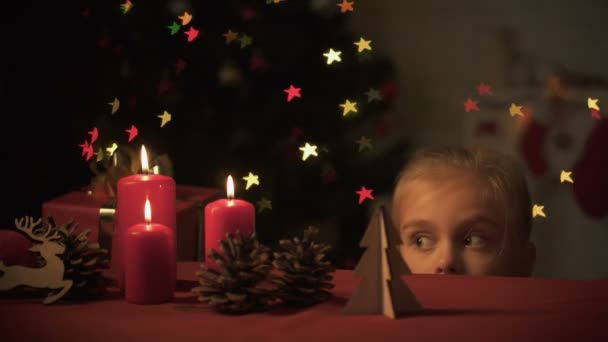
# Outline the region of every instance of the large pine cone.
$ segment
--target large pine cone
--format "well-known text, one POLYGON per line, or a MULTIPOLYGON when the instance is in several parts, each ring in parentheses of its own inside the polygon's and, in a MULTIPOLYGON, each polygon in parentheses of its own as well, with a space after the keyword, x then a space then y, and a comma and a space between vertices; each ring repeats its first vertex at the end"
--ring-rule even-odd
POLYGON ((65 246, 65 252, 60 256, 64 263, 64 278, 72 280, 73 284, 70 290, 63 298, 74 300, 85 300, 98 298, 105 294, 108 286, 112 285, 112 280, 104 276, 102 270, 110 267, 108 251, 100 248, 99 243, 89 243, 88 237, 91 231, 86 230, 77 235, 74 232, 78 225, 72 221, 62 225, 56 226, 52 218, 49 218, 48 224, 55 230, 59 232, 60 237, 55 240, 65 246))
POLYGON ((303 239, 296 237, 291 240, 279 240, 280 246, 284 251, 274 253, 273 265, 281 274, 270 278, 276 287, 276 296, 288 304, 300 306, 307 306, 317 304, 330 298, 331 294, 328 290, 335 286, 330 282, 333 278, 332 272, 335 270, 329 261, 324 260, 326 253, 331 250, 331 245, 314 243, 314 238, 318 236, 319 229, 310 226, 304 232, 303 239))
POLYGON ((270 260, 271 254, 270 249, 260 244, 255 233, 244 238, 238 230, 236 234, 227 234, 225 239, 220 241, 221 254, 214 250, 209 253, 209 257, 217 264, 217 270, 209 267, 204 264, 201 265, 202 271, 196 272, 200 285, 191 290, 199 295, 198 300, 212 306, 222 313, 237 314, 242 314, 261 310, 266 308, 271 300, 271 290, 259 287, 260 283, 266 280, 272 267, 270 260))

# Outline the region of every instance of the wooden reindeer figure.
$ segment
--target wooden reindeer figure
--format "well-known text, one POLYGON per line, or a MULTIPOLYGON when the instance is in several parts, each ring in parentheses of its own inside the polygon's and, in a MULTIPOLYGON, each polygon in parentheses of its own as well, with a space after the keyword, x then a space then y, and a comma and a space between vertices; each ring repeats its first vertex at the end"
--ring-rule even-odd
POLYGON ((15 224, 17 229, 25 233, 33 240, 41 242, 30 247, 30 251, 39 253, 47 263, 43 267, 35 268, 26 267, 19 265, 11 266, 7 266, 0 260, 0 273, 4 273, 0 278, 0 291, 4 291, 9 290, 17 286, 23 285, 35 288, 47 288, 60 291, 51 291, 43 302, 45 304, 50 304, 58 300, 69 291, 73 283, 72 280, 64 280, 64 264, 62 259, 57 256, 65 252, 65 247, 54 240, 60 236, 58 232, 53 230, 50 224, 42 234, 35 234, 33 229, 41 223, 41 219, 34 221, 32 217, 26 217, 19 219, 15 219, 15 224))

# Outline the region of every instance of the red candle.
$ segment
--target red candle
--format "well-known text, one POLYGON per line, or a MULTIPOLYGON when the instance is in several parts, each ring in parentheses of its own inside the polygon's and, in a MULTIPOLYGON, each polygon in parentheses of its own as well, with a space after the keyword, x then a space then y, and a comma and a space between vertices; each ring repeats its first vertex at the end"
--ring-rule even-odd
POLYGON ((175 240, 172 229, 164 225, 151 222, 151 211, 150 202, 146 199, 144 214, 146 220, 146 224, 137 224, 129 228, 124 236, 124 243, 125 297, 128 302, 139 304, 157 304, 172 301, 174 288, 173 274, 176 262, 172 251, 175 240))
MULTIPOLYGON (((176 219, 175 204, 176 199, 175 182, 171 177, 155 174, 149 174, 148 160, 146 150, 142 145, 141 156, 142 170, 144 174, 133 175, 120 179, 117 186, 117 204, 115 230, 113 235, 112 256, 112 263, 118 272, 118 284, 121 289, 125 290, 124 262, 124 248, 122 247, 125 233, 129 227, 144 222, 144 218, 141 210, 147 198, 153 198, 152 209, 155 214, 155 222, 169 227, 175 236, 176 219)), ((172 260, 176 260, 176 244, 171 248, 172 260)), ((176 268, 172 273, 173 286, 175 287, 176 279, 176 268)))
POLYGON ((229 176, 227 182, 227 199, 221 199, 208 204, 205 208, 205 252, 206 264, 211 267, 215 267, 215 265, 208 256, 211 250, 214 249, 221 254, 219 241, 225 238, 227 233, 234 233, 238 230, 244 235, 252 234, 255 230, 255 213, 254 206, 250 203, 246 201, 238 199, 234 199, 234 184, 231 176, 229 176))

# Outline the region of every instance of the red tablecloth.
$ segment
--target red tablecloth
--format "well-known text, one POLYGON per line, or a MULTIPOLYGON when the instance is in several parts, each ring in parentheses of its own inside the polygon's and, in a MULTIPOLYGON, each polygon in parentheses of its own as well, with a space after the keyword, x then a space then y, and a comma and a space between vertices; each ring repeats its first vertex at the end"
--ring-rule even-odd
POLYGON ((82 342, 103 341, 198 341, 368 341, 527 341, 608 341, 608 280, 570 280, 456 276, 414 275, 404 277, 405 281, 417 296, 426 309, 417 315, 392 320, 379 315, 359 316, 343 316, 341 310, 357 284, 351 271, 338 270, 335 275, 335 297, 328 302, 303 310, 280 308, 264 313, 236 316, 220 315, 197 303, 194 294, 187 291, 194 285, 194 274, 198 267, 198 263, 179 263, 180 291, 173 303, 151 306, 132 305, 119 298, 117 292, 103 300, 88 303, 43 305, 31 300, 0 300, 0 341, 78 341, 82 342))

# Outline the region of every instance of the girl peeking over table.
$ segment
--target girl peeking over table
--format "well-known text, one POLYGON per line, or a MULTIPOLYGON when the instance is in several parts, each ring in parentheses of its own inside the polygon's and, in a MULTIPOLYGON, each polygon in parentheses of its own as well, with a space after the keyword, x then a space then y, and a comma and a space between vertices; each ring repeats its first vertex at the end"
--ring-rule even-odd
POLYGON ((475 147, 471 148, 435 148, 422 150, 415 154, 397 178, 392 201, 392 219, 399 229, 402 239, 401 252, 412 273, 456 274, 463 275, 530 276, 536 259, 535 246, 530 240, 532 206, 526 179, 516 160, 498 152, 475 147))

